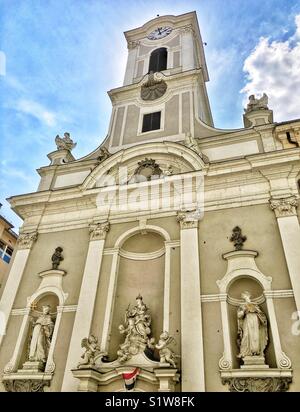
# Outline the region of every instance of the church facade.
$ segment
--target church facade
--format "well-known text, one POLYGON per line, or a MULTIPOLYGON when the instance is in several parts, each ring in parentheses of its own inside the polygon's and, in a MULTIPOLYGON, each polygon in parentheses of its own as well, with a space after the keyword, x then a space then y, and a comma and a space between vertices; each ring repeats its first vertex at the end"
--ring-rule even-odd
POLYGON ((3 290, 0 303, 1 319, 0 353, 1 391, 177 391, 300 391, 300 385, 300 260, 299 191, 300 169, 300 120, 274 123, 267 96, 257 98, 251 95, 244 116, 244 128, 231 130, 214 128, 206 87, 209 78, 196 12, 176 16, 161 16, 125 33, 128 46, 128 58, 123 87, 108 91, 112 104, 112 115, 106 139, 94 152, 76 161, 71 152, 75 144, 69 133, 55 139, 57 150, 47 154, 51 164, 38 169, 41 179, 37 192, 11 197, 9 201, 14 211, 24 220, 11 270, 3 290))

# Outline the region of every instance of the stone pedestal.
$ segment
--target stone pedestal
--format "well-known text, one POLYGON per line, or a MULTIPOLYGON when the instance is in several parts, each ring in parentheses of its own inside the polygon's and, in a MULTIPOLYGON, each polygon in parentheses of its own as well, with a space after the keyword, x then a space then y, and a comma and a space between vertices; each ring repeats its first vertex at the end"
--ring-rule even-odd
POLYGON ((75 159, 70 150, 65 149, 61 149, 52 152, 47 155, 51 162, 51 165, 58 165, 67 163, 71 161, 74 161, 75 159))
POLYGON ((44 371, 45 367, 45 363, 41 361, 28 361, 23 364, 23 368, 19 370, 18 369, 18 373, 38 373, 44 371))
POLYGON ((178 379, 177 369, 163 368, 161 369, 155 369, 154 372, 155 375, 159 381, 159 387, 158 392, 175 392, 175 386, 178 379))
POLYGON ((243 116, 244 124, 245 128, 264 125, 265 124, 273 123, 273 112, 272 110, 262 109, 257 109, 259 110, 255 110, 245 113, 243 116))
POLYGON ((243 358, 244 365, 241 365, 241 369, 264 369, 264 368, 268 369, 269 367, 269 366, 265 364, 265 357, 263 356, 247 356, 243 358))

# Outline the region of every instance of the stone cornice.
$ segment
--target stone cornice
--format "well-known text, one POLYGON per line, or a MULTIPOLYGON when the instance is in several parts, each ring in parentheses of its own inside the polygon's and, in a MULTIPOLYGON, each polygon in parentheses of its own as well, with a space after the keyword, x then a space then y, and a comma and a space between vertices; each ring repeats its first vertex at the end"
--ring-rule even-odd
MULTIPOLYGON (((124 102, 134 104, 136 99, 140 92, 140 88, 144 81, 144 77, 142 77, 141 80, 136 83, 131 84, 112 89, 107 92, 112 102, 113 103, 117 102, 118 106, 126 103, 124 102)), ((191 89, 191 81, 196 82, 198 78, 199 74, 203 73, 201 69, 194 69, 185 71, 177 72, 166 74, 162 73, 162 79, 167 82, 169 87, 173 89, 174 92, 176 92, 177 86, 179 90, 184 84, 188 89, 191 89)))

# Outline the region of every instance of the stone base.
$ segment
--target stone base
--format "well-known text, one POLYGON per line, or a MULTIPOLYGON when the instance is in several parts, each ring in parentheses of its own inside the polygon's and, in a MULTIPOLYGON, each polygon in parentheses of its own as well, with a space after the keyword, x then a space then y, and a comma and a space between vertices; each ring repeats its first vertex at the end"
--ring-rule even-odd
POLYGON ((263 356, 247 356, 243 358, 244 365, 241 365, 241 369, 265 369, 269 368, 269 366, 265 364, 265 357, 263 356))
POLYGON ((23 368, 19 370, 18 369, 18 373, 36 373, 43 372, 45 367, 45 366, 44 362, 40 361, 28 361, 23 364, 23 368))
POLYGON ((260 368, 254 366, 250 369, 240 369, 233 369, 225 371, 220 371, 222 383, 229 385, 229 391, 234 392, 283 392, 289 390, 289 385, 292 381, 292 370, 286 370, 275 368, 263 368, 264 365, 260 365, 260 368))

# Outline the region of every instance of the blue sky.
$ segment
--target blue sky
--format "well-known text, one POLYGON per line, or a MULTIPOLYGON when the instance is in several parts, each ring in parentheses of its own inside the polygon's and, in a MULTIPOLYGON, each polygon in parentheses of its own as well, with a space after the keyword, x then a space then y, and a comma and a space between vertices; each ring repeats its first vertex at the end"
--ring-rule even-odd
POLYGON ((122 84, 127 55, 127 50, 123 31, 137 27, 159 14, 179 14, 196 10, 203 39, 207 44, 205 50, 210 78, 208 90, 215 126, 221 128, 242 127, 242 115, 246 94, 268 92, 270 99, 270 105, 274 110, 275 122, 300 117, 300 79, 300 0, 197 0, 165 0, 161 1, 123 0, 0 0, 0 162, 1 166, 0 201, 3 205, 1 212, 18 227, 21 221, 9 208, 5 198, 12 195, 36 191, 40 176, 34 170, 48 164, 47 154, 55 149, 54 137, 67 131, 78 144, 73 153, 76 158, 86 155, 97 147, 106 136, 111 112, 111 104, 106 92, 122 84))

